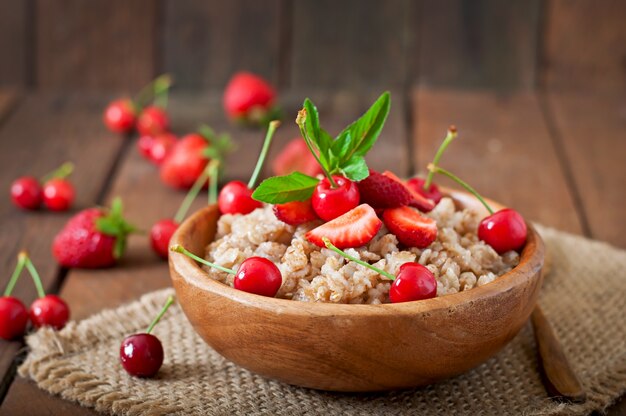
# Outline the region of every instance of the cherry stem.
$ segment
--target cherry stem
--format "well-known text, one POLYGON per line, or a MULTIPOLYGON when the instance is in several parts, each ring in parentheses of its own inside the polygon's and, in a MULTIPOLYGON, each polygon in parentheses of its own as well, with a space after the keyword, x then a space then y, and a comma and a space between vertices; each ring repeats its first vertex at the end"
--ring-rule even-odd
MULTIPOLYGON (((449 145, 457 136, 457 131, 456 127, 452 125, 448 129, 447 134, 435 155, 432 164, 437 166, 443 154, 449 145)), ((428 191, 431 185, 434 174, 434 172, 430 171, 429 172, 423 186, 424 190, 428 191)))
POLYGON ((66 162, 58 168, 53 171, 48 173, 41 178, 41 182, 44 183, 50 180, 55 178, 62 179, 67 177, 73 172, 74 168, 74 164, 71 162, 66 162))
POLYGON ((26 261, 26 256, 24 252, 20 252, 18 255, 18 259, 17 264, 4 292, 4 296, 10 296, 24 268, 26 261))
POLYGON ((150 101, 154 99, 157 93, 162 93, 163 88, 165 90, 169 89, 171 82, 171 78, 169 74, 165 74, 158 77, 148 84, 142 88, 133 101, 135 108, 135 112, 140 112, 150 101))
POLYGON ((161 319, 171 305, 173 304, 174 300, 174 296, 170 295, 167 299, 165 304, 162 308, 158 315, 156 316, 149 326, 146 331, 146 334, 149 334, 161 319))
POLYGON ((208 166, 209 172, 209 181, 208 204, 212 205, 217 202, 218 192, 218 180, 220 161, 219 159, 212 159, 208 166))
POLYGON ((476 197, 485 207, 490 214, 494 214, 493 210, 476 190, 467 183, 459 178, 459 177, 448 171, 432 164, 428 164, 428 169, 430 172, 442 174, 446 176, 461 185, 465 189, 476 197))
POLYGON ((201 174, 196 180, 192 186, 183 200, 173 220, 177 223, 181 223, 185 217, 191 205, 201 189, 208 179, 210 174, 210 165, 208 164, 205 168, 201 174))
POLYGON ((252 175, 248 183, 248 188, 253 189, 255 185, 262 168, 271 144, 273 136, 276 130, 280 124, 280 120, 274 120, 270 121, 267 132, 261 152, 258 160, 252 175))
POLYGON ((174 252, 181 253, 195 260, 200 263, 227 273, 235 275, 236 273, 234 270, 212 263, 190 252, 181 245, 176 244, 170 247, 170 250, 174 252))
POLYGON ((370 269, 387 278, 391 280, 395 280, 395 276, 387 272, 368 263, 354 257, 346 253, 332 244, 328 238, 324 237, 323 236, 322 240, 327 248, 339 254, 345 258, 358 264, 370 269))
POLYGON ((321 162, 317 154, 314 150, 311 140, 307 133, 305 127, 306 117, 306 109, 303 108, 299 111, 296 119, 296 123, 299 127, 302 136, 308 148, 322 169, 323 172, 328 179, 333 189, 338 187, 331 174, 321 162))
POLYGON ((31 260, 26 252, 19 253, 24 257, 25 266, 29 272, 33 280, 39 297, 42 298, 46 296, 42 283, 41 278, 39 274, 31 260))
POLYGON ((166 74, 159 77, 155 80, 153 85, 154 97, 154 104, 158 107, 165 109, 167 107, 169 95, 169 89, 172 82, 171 77, 167 74, 166 74))

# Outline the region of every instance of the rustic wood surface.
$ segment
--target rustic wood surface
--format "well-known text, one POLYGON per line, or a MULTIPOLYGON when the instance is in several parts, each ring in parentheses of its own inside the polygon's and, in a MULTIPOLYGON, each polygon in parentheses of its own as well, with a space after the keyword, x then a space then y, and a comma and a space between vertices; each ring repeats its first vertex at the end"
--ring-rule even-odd
MULTIPOLYGON (((461 134, 453 150, 444 156, 443 163, 465 177, 488 195, 519 209, 531 219, 565 230, 607 240, 620 247, 626 247, 623 227, 617 216, 623 204, 623 194, 604 191, 623 188, 625 170, 619 159, 622 149, 626 102, 623 96, 515 93, 506 95, 485 91, 470 92, 418 90, 405 99, 399 94, 393 94, 392 115, 381 140, 369 158, 372 166, 391 167, 400 173, 423 170, 450 123, 456 123, 461 134), (599 192, 606 197, 601 201, 596 200, 599 192)), ((77 174, 73 179, 78 191, 78 208, 106 202, 116 195, 124 197, 128 218, 146 229, 154 219, 172 215, 183 195, 161 186, 155 169, 137 155, 134 143, 108 133, 101 124, 101 111, 110 97, 96 94, 20 94, 0 92, 0 188, 6 190, 13 179, 24 173, 43 174, 66 160, 77 162, 77 174)), ((0 205, 2 284, 6 283, 19 249, 25 247, 31 252, 49 290, 58 290, 68 300, 75 318, 82 318, 105 307, 113 307, 168 283, 167 265, 153 257, 145 238, 137 236, 131 239, 128 255, 119 267, 96 272, 73 270, 66 273, 55 266, 49 251, 51 238, 66 220, 68 214, 26 213, 16 210, 5 197, 0 205)), ((0 414, 89 414, 93 413, 49 395, 19 377, 12 384, 11 361, 20 344, 2 343, 0 359, 4 390, 8 392, 0 409, 0 414)), ((173 96, 172 111, 176 131, 183 134, 205 120, 221 131, 228 126, 221 116, 218 96, 214 94, 190 95, 173 96)), ((328 93, 306 91, 319 105, 322 119, 332 133, 368 104, 371 95, 340 92, 328 93)), ((261 143, 263 132, 229 128, 244 144, 237 154, 231 157, 229 177, 246 180, 261 143)), ((287 115, 277 137, 277 145, 296 135, 292 113, 306 93, 294 91, 285 95, 287 115)), ((29 302, 35 294, 29 281, 18 283, 17 294, 29 302)), ((617 415, 626 410, 623 403, 612 408, 610 414, 617 415)))

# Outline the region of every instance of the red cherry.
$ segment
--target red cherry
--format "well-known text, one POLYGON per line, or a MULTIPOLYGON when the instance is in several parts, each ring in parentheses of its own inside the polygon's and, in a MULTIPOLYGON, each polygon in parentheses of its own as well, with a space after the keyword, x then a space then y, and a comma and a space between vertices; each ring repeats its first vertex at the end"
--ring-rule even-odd
POLYGON ((429 199, 436 203, 439 203, 443 196, 436 184, 432 183, 427 190, 424 189, 425 179, 417 177, 408 180, 405 185, 409 186, 412 190, 429 199))
POLYGON ((152 226, 150 233, 150 239, 153 250, 156 254, 165 259, 168 259, 169 247, 169 242, 173 234, 178 227, 178 223, 172 219, 164 219, 157 222, 152 226))
POLYGON ((105 125, 112 131, 118 133, 126 133, 131 131, 135 122, 135 118, 134 107, 130 99, 122 99, 111 102, 106 109, 103 118, 105 125))
POLYGON ((258 257, 251 257, 243 261, 236 273, 234 281, 234 287, 239 290, 263 296, 274 297, 278 291, 282 283, 282 276, 280 271, 275 264, 266 258, 258 257))
POLYGON ((498 211, 482 220, 479 225, 478 230, 478 237, 493 248, 499 254, 512 250, 519 250, 525 244, 527 236, 527 227, 523 218, 517 211, 507 208, 498 211))
POLYGON ((165 110, 159 107, 149 106, 142 111, 137 121, 137 129, 141 135, 151 135, 155 136, 159 134, 167 132, 169 128, 169 118, 165 110))
POLYGON ((219 194, 218 200, 218 204, 221 214, 247 214, 258 208, 262 207, 262 203, 253 199, 252 196, 253 191, 247 185, 240 181, 231 181, 223 187, 219 194))
POLYGON ((171 149, 175 144, 177 140, 176 136, 170 133, 164 133, 155 137, 150 148, 148 152, 148 159, 157 165, 160 165, 165 159, 168 155, 171 149))
POLYGON ((74 187, 68 180, 60 178, 54 178, 48 181, 47 181, 43 188, 43 201, 45 206, 52 211, 64 211, 70 208, 74 200, 75 194, 74 187))
POLYGON ((58 330, 63 328, 69 319, 70 313, 68 305, 59 297, 53 294, 49 294, 35 300, 30 307, 30 317, 31 321, 35 327, 49 326, 58 330))
POLYGON ((389 293, 390 301, 393 303, 406 302, 426 299, 435 297, 437 292, 437 283, 433 274, 424 266, 418 263, 404 263, 399 269, 395 279, 391 286, 389 293))
POLYGON ((153 335, 146 333, 130 335, 123 340, 120 349, 120 361, 125 370, 131 375, 139 377, 152 377, 158 372, 163 362, 164 357, 164 353, 162 345, 159 339, 153 335))
POLYGON ((0 338, 7 340, 14 339, 23 335, 26 329, 28 321, 28 311, 22 302, 17 298, 10 296, 0 297, 0 338))
POLYGON ((353 209, 359 205, 360 197, 358 188, 356 184, 348 179, 341 176, 332 176, 338 187, 332 188, 328 178, 322 179, 316 187, 312 196, 312 202, 313 208, 318 216, 324 220, 329 221, 353 209))
POLYGON ((139 151, 140 154, 145 158, 149 160, 150 160, 150 150, 154 142, 154 136, 150 135, 142 135, 137 142, 137 147, 139 151))
POLYGON ((13 203, 18 207, 31 210, 37 209, 40 206, 42 195, 41 187, 39 182, 36 178, 27 176, 16 179, 12 184, 10 190, 13 203))

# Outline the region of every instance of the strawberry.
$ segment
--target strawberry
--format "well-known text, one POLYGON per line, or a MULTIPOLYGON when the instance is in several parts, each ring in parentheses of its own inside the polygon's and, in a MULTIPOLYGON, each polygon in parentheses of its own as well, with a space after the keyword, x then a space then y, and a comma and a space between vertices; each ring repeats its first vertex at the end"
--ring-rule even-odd
POLYGON ((406 184, 409 188, 428 199, 432 200, 435 204, 439 203, 443 196, 436 184, 432 183, 431 184, 428 190, 424 190, 425 179, 417 177, 415 177, 408 180, 406 184))
POLYGON ((162 163, 160 173, 161 180, 166 184, 176 188, 186 189, 192 186, 195 181, 203 172, 209 160, 204 153, 209 144, 206 138, 199 134, 196 133, 185 136, 175 144, 170 150, 168 155, 162 163))
POLYGON ((274 175, 281 176, 289 174, 295 171, 298 171, 310 176, 315 176, 322 173, 322 169, 311 152, 309 150, 304 140, 300 137, 291 140, 285 145, 281 151, 275 158, 272 163, 272 168, 274 175))
POLYGON ((375 209, 386 208, 393 208, 401 206, 409 205, 413 199, 411 193, 402 184, 391 178, 371 169, 369 169, 369 176, 365 179, 357 183, 358 185, 361 201, 370 205, 375 209))
POLYGON ((382 223, 371 206, 366 204, 362 204, 336 218, 306 233, 305 237, 307 240, 320 247, 325 247, 325 243, 321 240, 325 237, 329 239, 332 244, 339 248, 359 247, 364 245, 371 241, 381 228, 382 223))
POLYGON ((115 199, 110 210, 99 208, 91 208, 82 211, 73 216, 56 236, 53 242, 52 251, 59 264, 65 267, 100 268, 114 265, 124 252, 127 235, 135 231, 134 227, 126 222, 122 216, 122 204, 120 199, 115 199))
POLYGON ((404 187, 411 195, 412 199, 408 205, 415 207, 419 209, 424 212, 429 212, 435 207, 435 203, 421 195, 408 186, 399 178, 392 172, 386 171, 381 174, 395 181, 404 187))
POLYGON ((231 79, 226 87, 223 98, 223 103, 225 111, 230 119, 238 121, 250 122, 260 124, 273 118, 273 106, 276 94, 274 89, 265 80, 258 76, 248 72, 237 72, 231 79))
POLYGON ((413 247, 424 248, 428 246, 436 239, 437 233, 437 229, 436 220, 422 216, 417 210, 407 206, 384 210, 383 217, 384 223, 391 232, 396 235, 399 241, 406 246, 413 247))
POLYGON ((273 206, 273 210, 277 219, 287 224, 296 226, 304 223, 318 219, 318 218, 312 206, 311 199, 304 201, 295 201, 282 204, 277 204, 273 206))

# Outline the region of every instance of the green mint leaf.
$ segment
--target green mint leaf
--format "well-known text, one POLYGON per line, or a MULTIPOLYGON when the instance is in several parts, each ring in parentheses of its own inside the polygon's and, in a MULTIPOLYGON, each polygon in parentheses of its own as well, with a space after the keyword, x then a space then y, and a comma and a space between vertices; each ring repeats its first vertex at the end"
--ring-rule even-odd
POLYGON ((274 204, 280 204, 295 201, 302 201, 306 200, 312 196, 313 192, 319 181, 318 179, 306 175, 299 172, 294 172, 285 176, 272 177, 265 180, 258 186, 252 195, 252 198, 262 202, 274 204))
POLYGON ((349 179, 357 182, 363 180, 369 176, 369 170, 364 158, 361 156, 354 156, 346 163, 345 163, 341 170, 344 175, 349 179))
POLYGON ((333 169, 339 168, 343 161, 344 155, 348 153, 352 141, 350 131, 343 131, 337 138, 333 143, 331 149, 331 153, 336 161, 336 163, 333 169))
POLYGON ((390 96, 389 92, 384 92, 368 110, 357 120, 344 129, 340 134, 338 138, 349 132, 351 137, 351 143, 348 151, 341 155, 342 167, 343 163, 347 163, 354 156, 364 156, 374 144, 380 133, 384 125, 390 109, 390 96))
POLYGON ((319 122, 319 114, 317 108, 310 99, 306 98, 303 104, 303 110, 305 111, 306 115, 301 131, 303 138, 311 144, 313 150, 318 156, 321 163, 326 170, 329 170, 330 166, 329 150, 332 143, 332 137, 326 133, 322 133, 319 122))

